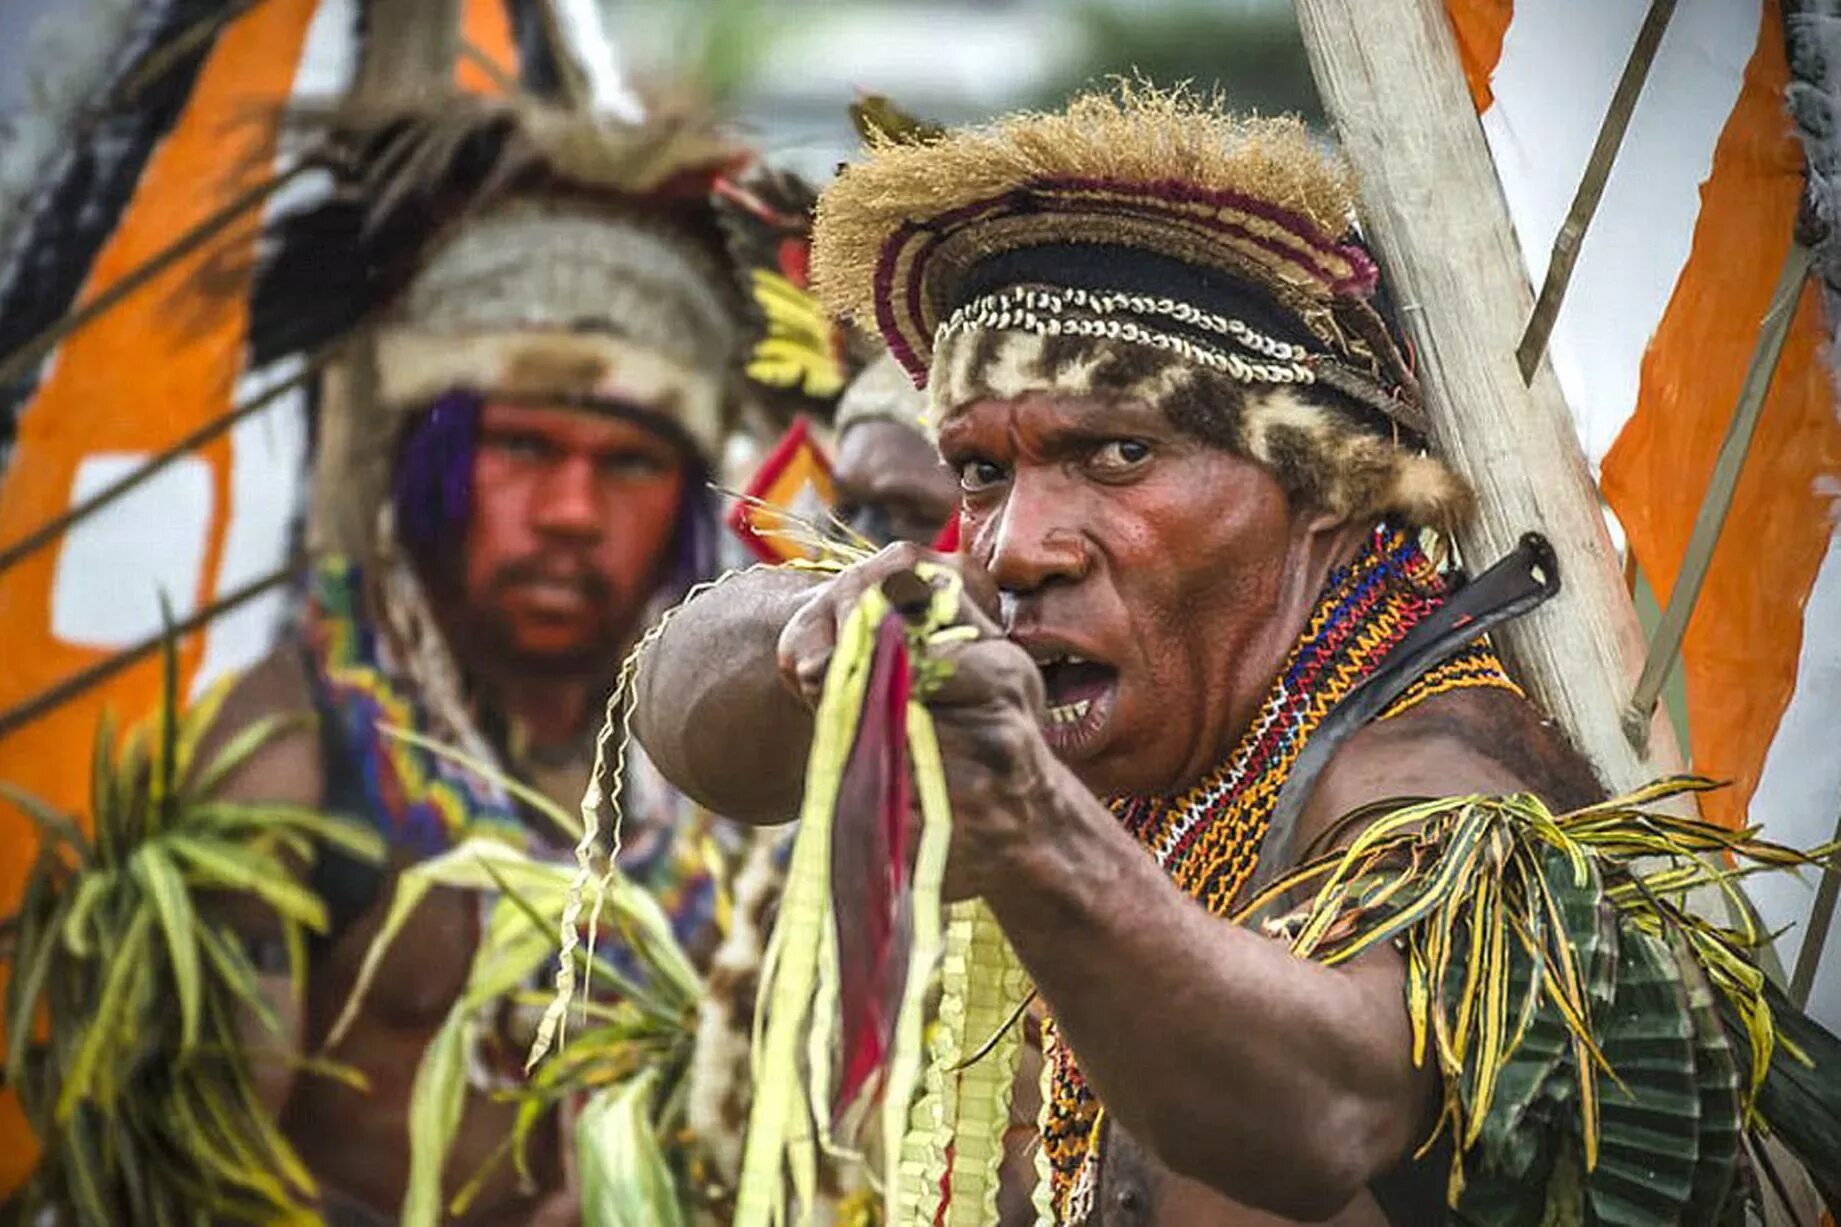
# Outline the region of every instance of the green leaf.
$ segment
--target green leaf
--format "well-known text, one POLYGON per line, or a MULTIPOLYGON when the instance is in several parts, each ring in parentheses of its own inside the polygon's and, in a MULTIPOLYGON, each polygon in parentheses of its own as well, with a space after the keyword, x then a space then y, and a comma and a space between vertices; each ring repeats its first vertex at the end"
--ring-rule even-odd
POLYGON ((241 947, 240 940, 226 928, 204 924, 199 927, 200 946, 215 973, 218 986, 229 991, 236 1005, 254 1014, 259 1022, 272 1033, 280 1034, 282 1027, 280 1018, 262 990, 260 976, 241 947))
POLYGON ((180 1009, 181 1025, 180 1056, 188 1054, 197 1043, 201 1005, 201 988, 196 915, 182 876, 158 843, 142 844, 131 859, 131 869, 150 899, 164 935, 180 1009))
POLYGON ((566 874, 562 867, 543 865, 514 848, 494 840, 477 838, 468 840, 438 856, 405 869, 397 876, 383 923, 371 943, 341 1012, 327 1036, 326 1047, 336 1046, 355 1019, 387 951, 393 945, 407 921, 432 887, 439 885, 479 890, 491 889, 495 881, 484 867, 489 862, 506 874, 535 871, 540 876, 566 874))
POLYGON ((115 718, 112 709, 105 706, 100 715, 92 747, 91 780, 91 798, 92 816, 112 815, 118 810, 114 792, 113 761, 115 734, 115 718))
POLYGON ((78 1222, 86 1227, 115 1227, 116 1216, 111 1210, 109 1197, 104 1191, 109 1185, 105 1159, 98 1151, 89 1125, 98 1113, 87 1105, 77 1108, 80 1118, 70 1121, 70 1126, 60 1132, 60 1157, 61 1168, 70 1175, 69 1187, 73 1200, 78 1222))
POLYGON ((576 1128, 577 1161, 582 1190, 583 1221, 602 1227, 683 1227, 683 1215, 678 1192, 667 1163, 651 1116, 659 1072, 649 1067, 631 1080, 594 1095, 582 1109, 576 1128))
POLYGON ((96 1088, 98 1066, 106 1052, 114 1050, 133 996, 134 985, 146 974, 149 962, 147 947, 152 919, 149 908, 136 908, 128 927, 110 953, 107 975, 96 1011, 85 1027, 76 1058, 65 1077, 56 1114, 61 1124, 68 1121, 78 1102, 90 1097, 96 1088))
POLYGON ((285 829, 301 832, 367 863, 380 864, 386 856, 386 842, 378 832, 353 820, 328 814, 306 807, 269 802, 249 803, 206 801, 187 806, 186 817, 188 826, 193 824, 226 835, 254 831, 285 829))
POLYGON ((240 729, 196 776, 189 789, 194 796, 210 798, 228 777, 274 739, 287 731, 311 725, 309 718, 293 713, 278 713, 261 718, 240 729))
POLYGON ((1699 1162, 1694 1175, 1693 1189, 1684 1219, 1691 1227, 1713 1227, 1723 1219, 1735 1182, 1743 1119, 1739 1075, 1729 1040, 1721 1026, 1709 983, 1692 965, 1690 953, 1678 935, 1674 943, 1675 960, 1684 970, 1683 981, 1692 1018, 1696 1080, 1700 1097, 1699 1162))
POLYGON ((229 841, 209 839, 176 831, 163 836, 164 845, 179 859, 187 863, 198 879, 208 885, 221 886, 256 894, 284 917, 322 934, 328 925, 325 906, 315 894, 295 881, 278 860, 229 841))
MULTIPOLYGON (((196 754, 207 735, 213 731, 223 704, 238 682, 238 677, 231 675, 214 682, 195 700, 185 707, 180 722, 176 777, 181 794, 193 796, 209 795, 209 791, 193 783, 197 773, 196 754)), ((289 721, 306 721, 312 717, 289 713, 279 718, 289 721)))
POLYGON ((6 991, 6 1030, 5 1079, 9 1086, 18 1086, 33 1039, 37 1014, 60 943, 63 920, 72 902, 69 891, 61 892, 54 901, 49 899, 50 880, 61 868, 51 850, 41 848, 20 907, 6 991))
POLYGON ((116 884, 116 876, 112 871, 92 870, 76 877, 73 901, 64 919, 62 937, 66 948, 78 958, 91 958, 96 951, 89 934, 91 914, 116 884))
POLYGON ((424 1053, 413 1082, 408 1111, 410 1142, 410 1168, 400 1222, 403 1227, 437 1227, 442 1213, 442 1177, 447 1155, 464 1109, 466 1090, 466 1034, 468 1015, 455 1010, 447 1017, 424 1053))
POLYGON ((60 813, 38 797, 4 780, 0 780, 0 795, 13 802, 38 827, 41 839, 48 845, 59 843, 69 844, 77 855, 81 865, 90 859, 90 845, 73 819, 60 813))

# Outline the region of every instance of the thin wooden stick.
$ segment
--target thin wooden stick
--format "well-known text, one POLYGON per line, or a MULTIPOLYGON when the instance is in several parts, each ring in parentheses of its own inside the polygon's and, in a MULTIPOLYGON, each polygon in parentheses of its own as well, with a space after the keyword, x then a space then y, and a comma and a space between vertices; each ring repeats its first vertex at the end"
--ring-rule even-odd
POLYGON ((0 739, 111 678, 161 647, 168 638, 191 633, 259 596, 288 582, 302 569, 304 558, 296 557, 279 569, 237 589, 186 618, 47 688, 0 713, 0 739))
POLYGON ((237 406, 202 425, 168 446, 141 466, 0 549, 0 573, 4 573, 22 559, 51 542, 80 522, 118 500, 184 455, 211 441, 314 377, 330 352, 330 348, 311 357, 302 371, 242 405, 237 406))
MULTIPOLYGON (((1838 903, 1841 899, 1841 846, 1826 859, 1823 875, 1818 887, 1790 983, 1789 995, 1799 1008, 1806 1008, 1814 985, 1838 903)), ((1838 817, 1833 841, 1841 845, 1841 817, 1838 817)))
POLYGON ((1517 360, 1524 382, 1530 381, 1546 349, 1591 220, 1597 208, 1664 33, 1675 8, 1677 0, 1652 0, 1605 116, 1574 199, 1556 238, 1539 296, 1517 350, 1517 360))
POLYGON ((8 354, 0 364, 0 387, 21 380, 32 366, 46 356, 58 342, 107 312, 162 272, 190 254, 241 217, 261 206, 268 198, 314 164, 306 160, 248 190, 187 231, 167 247, 127 273, 85 303, 69 311, 8 354))
POLYGON ((508 97, 515 97, 522 93, 521 85, 514 79, 478 45, 461 35, 459 42, 459 56, 471 62, 479 69, 508 97))
POLYGON ((1735 409, 1692 529, 1684 558, 1621 723, 1631 745, 1641 752, 1648 744, 1651 720, 1664 685, 1674 665, 1726 519, 1747 454, 1813 258, 1813 250, 1799 241, 1793 241, 1761 326, 1735 409))
POLYGON ((1478 513, 1458 536, 1465 559, 1484 566, 1512 550, 1523 533, 1536 528, 1553 543, 1566 586, 1553 601, 1495 636, 1519 679, 1589 757, 1615 792, 1679 769, 1673 736, 1658 736, 1650 754, 1636 753, 1621 731, 1619 717, 1646 650, 1643 631, 1630 600, 1570 411, 1548 362, 1527 382, 1516 367, 1515 350, 1534 303, 1524 264, 1441 0, 1296 0, 1300 27, 1324 104, 1361 179, 1365 220, 1417 354, 1435 444, 1478 492, 1478 513))
POLYGON ((206 43, 219 31, 260 5, 265 0, 241 0, 223 10, 198 19, 159 46, 151 48, 111 94, 100 113, 107 113, 127 107, 135 102, 142 91, 161 80, 191 52, 206 43))

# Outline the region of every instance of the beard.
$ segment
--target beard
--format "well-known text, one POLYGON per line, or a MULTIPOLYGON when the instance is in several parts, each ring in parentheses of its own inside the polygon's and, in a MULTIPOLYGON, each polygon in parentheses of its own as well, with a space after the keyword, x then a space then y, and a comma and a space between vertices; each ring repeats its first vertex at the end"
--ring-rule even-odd
POLYGON ((442 620, 449 628, 465 667, 503 676, 510 673, 552 679, 602 680, 618 665, 626 642, 641 613, 634 594, 622 591, 608 576, 588 568, 559 568, 540 557, 510 561, 493 572, 483 590, 452 599, 450 615, 442 620), (567 620, 585 624, 571 633, 558 632, 541 617, 519 606, 522 597, 534 588, 571 591, 585 613, 567 620))

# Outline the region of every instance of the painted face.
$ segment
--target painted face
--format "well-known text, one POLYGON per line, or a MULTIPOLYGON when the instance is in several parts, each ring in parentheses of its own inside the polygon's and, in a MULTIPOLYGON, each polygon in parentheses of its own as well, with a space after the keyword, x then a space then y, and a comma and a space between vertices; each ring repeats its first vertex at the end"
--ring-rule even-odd
POLYGON ((1051 708, 1044 732, 1055 751, 1098 793, 1164 793, 1190 784, 1213 766, 1243 729, 1284 647, 1276 613, 1292 544, 1302 530, 1279 483, 1260 467, 1182 432, 1160 410, 1035 394, 1012 401, 975 403, 941 430, 940 450, 961 480, 967 581, 995 584, 1003 627, 1041 665, 1051 708))
POLYGON ((835 467, 839 518, 879 545, 898 540, 926 543, 933 540, 957 508, 959 492, 953 471, 942 464, 933 444, 919 431, 886 419, 867 419, 848 427, 840 437, 835 467))
POLYGON ((487 402, 481 409, 474 473, 472 511, 465 534, 463 593, 468 630, 481 647, 527 669, 567 671, 598 666, 617 654, 632 635, 671 552, 685 482, 686 458, 675 443, 636 421, 589 411, 487 402))

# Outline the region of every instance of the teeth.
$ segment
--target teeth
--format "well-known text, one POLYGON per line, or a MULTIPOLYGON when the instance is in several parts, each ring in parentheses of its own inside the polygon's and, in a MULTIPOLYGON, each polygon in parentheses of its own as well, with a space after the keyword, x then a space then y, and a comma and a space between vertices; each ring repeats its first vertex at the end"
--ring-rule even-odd
POLYGON ((1067 726, 1076 724, 1085 718, 1091 707, 1091 700, 1081 700, 1074 703, 1054 706, 1048 708, 1048 717, 1051 724, 1067 726))

